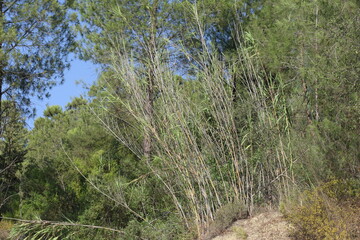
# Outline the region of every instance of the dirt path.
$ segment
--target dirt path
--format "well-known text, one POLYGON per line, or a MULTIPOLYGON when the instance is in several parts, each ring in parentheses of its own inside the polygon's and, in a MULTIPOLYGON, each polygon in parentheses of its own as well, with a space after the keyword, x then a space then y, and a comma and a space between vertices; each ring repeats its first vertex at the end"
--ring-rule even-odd
POLYGON ((274 211, 270 211, 255 216, 250 219, 245 219, 239 220, 232 224, 224 233, 216 237, 212 240, 275 240, 289 240, 289 232, 290 226, 279 212, 274 211))

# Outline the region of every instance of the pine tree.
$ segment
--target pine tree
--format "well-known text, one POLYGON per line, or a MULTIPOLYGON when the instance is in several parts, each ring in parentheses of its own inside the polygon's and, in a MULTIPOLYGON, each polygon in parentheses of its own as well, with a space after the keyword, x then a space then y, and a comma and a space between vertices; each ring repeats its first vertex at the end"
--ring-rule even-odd
POLYGON ((26 151, 26 136, 27 132, 25 128, 25 124, 24 120, 21 116, 21 110, 17 108, 15 103, 10 101, 4 101, 3 103, 4 111, 1 120, 1 124, 5 126, 2 138, 0 138, 0 215, 6 213, 11 214, 15 214, 18 208, 19 199, 18 192, 19 180, 18 173, 21 168, 21 163, 23 162, 26 151))
MULTIPOLYGON (((136 72, 144 79, 143 88, 143 93, 145 97, 142 108, 146 121, 150 125, 143 131, 142 154, 145 159, 150 160, 152 152, 152 144, 150 128, 153 128, 154 114, 154 104, 156 93, 156 80, 159 63, 163 61, 168 61, 168 57, 163 54, 169 47, 169 41, 176 37, 173 28, 174 22, 171 1, 157 0, 153 1, 147 0, 136 1, 132 0, 116 1, 111 0, 107 1, 79 1, 79 9, 82 15, 82 20, 88 24, 81 30, 87 39, 86 43, 86 49, 83 53, 83 58, 90 58, 96 62, 101 63, 107 68, 115 60, 110 56, 126 54, 135 58, 136 72)), ((121 89, 122 85, 115 88, 121 89)))
POLYGON ((56 84, 58 79, 63 81, 63 71, 69 66, 65 58, 74 45, 74 35, 70 29, 69 20, 69 16, 67 9, 70 5, 72 1, 44 0, 31 1, 27 0, 0 0, 0 102, 5 99, 14 100, 24 110, 29 111, 30 101, 31 97, 37 97, 42 98, 48 95, 47 90, 56 84))
POLYGON ((24 121, 23 114, 31 113, 30 109, 32 97, 42 98, 48 95, 47 90, 56 84, 58 80, 63 81, 63 72, 68 65, 66 57, 74 45, 74 35, 70 28, 67 10, 72 1, 42 0, 33 1, 27 0, 0 0, 0 133, 1 149, 0 170, 1 186, 0 193, 2 197, 1 204, 12 194, 16 194, 17 181, 15 174, 23 160, 24 146, 13 146, 24 142, 23 135, 24 121))

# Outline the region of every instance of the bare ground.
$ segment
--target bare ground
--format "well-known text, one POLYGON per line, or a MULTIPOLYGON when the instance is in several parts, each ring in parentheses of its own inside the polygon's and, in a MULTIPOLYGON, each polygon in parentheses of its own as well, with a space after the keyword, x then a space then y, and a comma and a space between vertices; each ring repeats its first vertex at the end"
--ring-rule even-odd
POLYGON ((8 231, 2 230, 0 228, 0 240, 4 240, 8 239, 8 235, 9 235, 8 231))
POLYGON ((292 239, 289 236, 291 227, 289 223, 285 221, 281 213, 274 211, 269 211, 257 215, 249 219, 242 219, 235 222, 222 234, 212 239, 213 240, 276 240, 288 240, 292 239))

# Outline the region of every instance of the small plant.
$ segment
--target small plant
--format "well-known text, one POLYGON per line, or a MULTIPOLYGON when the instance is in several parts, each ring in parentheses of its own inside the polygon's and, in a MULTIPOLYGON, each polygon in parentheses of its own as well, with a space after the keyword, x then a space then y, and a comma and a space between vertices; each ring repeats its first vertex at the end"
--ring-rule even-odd
POLYGON ((245 217, 247 213, 247 210, 245 206, 246 205, 239 201, 237 201, 233 203, 229 203, 225 205, 216 211, 215 215, 215 219, 209 225, 209 226, 205 239, 211 238, 221 233, 233 223, 237 219, 245 217))
POLYGON ((242 240, 246 240, 248 237, 248 235, 242 227, 235 227, 231 230, 236 234, 236 237, 242 240))

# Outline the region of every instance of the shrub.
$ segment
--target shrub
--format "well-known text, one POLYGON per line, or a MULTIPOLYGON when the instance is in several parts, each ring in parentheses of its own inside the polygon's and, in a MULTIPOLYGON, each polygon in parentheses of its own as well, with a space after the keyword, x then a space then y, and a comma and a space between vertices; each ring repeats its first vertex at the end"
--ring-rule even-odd
POLYGON ((239 201, 236 201, 232 203, 229 203, 220 208, 216 211, 214 220, 210 223, 206 234, 205 235, 204 239, 210 239, 215 236, 220 234, 221 233, 227 228, 236 220, 241 218, 245 218, 247 215, 247 209, 244 203, 243 203, 239 201))
POLYGON ((237 238, 242 240, 246 240, 248 237, 248 235, 242 227, 237 227, 232 229, 234 233, 235 233, 237 238))
POLYGON ((127 240, 139 239, 158 240, 167 240, 169 239, 174 240, 195 239, 195 231, 193 231, 186 229, 180 218, 176 214, 172 214, 166 218, 161 220, 159 219, 155 221, 151 222, 151 226, 149 223, 141 222, 135 220, 131 220, 128 225, 124 230, 125 234, 122 239, 127 240))
POLYGON ((353 239, 359 237, 358 223, 360 214, 359 197, 360 188, 358 186, 355 182, 348 181, 332 180, 310 191, 305 191, 302 196, 300 206, 293 206, 285 210, 285 214, 294 227, 293 237, 296 239, 306 240, 329 239, 339 239, 343 240, 348 239, 353 239))

